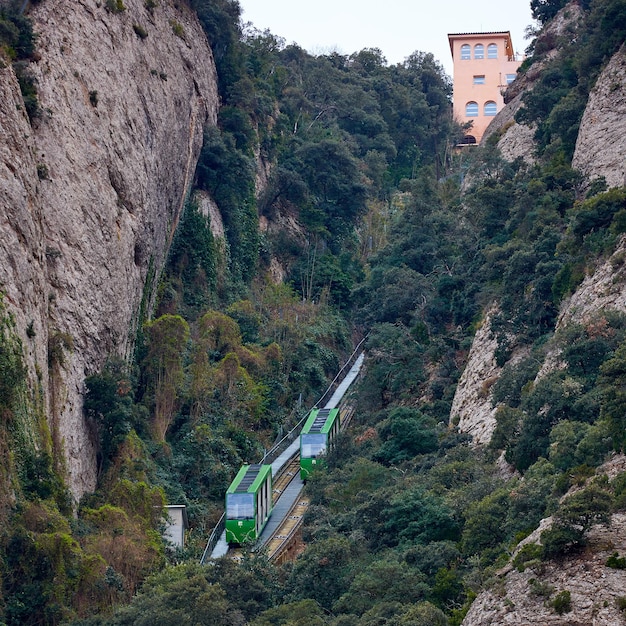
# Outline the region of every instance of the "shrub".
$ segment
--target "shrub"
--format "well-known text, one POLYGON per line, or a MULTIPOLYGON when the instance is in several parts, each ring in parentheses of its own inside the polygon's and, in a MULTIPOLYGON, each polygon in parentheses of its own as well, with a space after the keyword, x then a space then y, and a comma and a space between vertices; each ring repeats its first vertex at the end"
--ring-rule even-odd
POLYGON ((40 162, 37 166, 37 172, 39 180, 49 180, 49 171, 47 165, 40 162))
POLYGON ((544 549, 542 545, 533 543, 528 543, 521 548, 513 559, 512 563, 520 573, 522 572, 533 563, 542 560, 544 549))
POLYGON ((552 527, 542 532, 541 539, 544 549, 544 555, 549 558, 565 554, 585 545, 585 536, 588 530, 595 524, 606 524, 610 523, 611 495, 596 485, 591 485, 577 492, 565 499, 554 516, 554 522, 552 527))
POLYGON ((552 594, 554 590, 553 586, 547 582, 531 578, 528 582, 531 593, 540 597, 549 598, 552 594))
POLYGON ((557 614, 561 615, 572 610, 571 597, 571 593, 567 590, 563 590, 558 593, 554 598, 550 604, 555 610, 557 614))
POLYGON ((105 9, 110 12, 115 14, 120 13, 126 10, 123 0, 105 0, 105 9))
POLYGON ((26 112, 31 122, 40 114, 39 104, 37 95, 35 78, 29 70, 28 63, 24 61, 20 61, 13 64, 16 76, 17 76, 26 112))
POLYGON ((48 342, 48 361, 49 367, 56 365, 62 367, 66 364, 65 355, 66 351, 71 352, 73 351, 74 345, 72 336, 68 333, 56 331, 50 334, 48 342))
POLYGON ((607 559, 606 566, 615 569, 626 569, 626 557, 619 557, 618 552, 615 552, 607 559))
POLYGON ((182 25, 177 21, 175 20, 171 20, 170 23, 173 32, 176 36, 180 38, 184 38, 184 29, 182 25))
POLYGON ((135 33, 142 40, 148 37, 148 33, 145 28, 138 24, 133 24, 133 29, 135 33))

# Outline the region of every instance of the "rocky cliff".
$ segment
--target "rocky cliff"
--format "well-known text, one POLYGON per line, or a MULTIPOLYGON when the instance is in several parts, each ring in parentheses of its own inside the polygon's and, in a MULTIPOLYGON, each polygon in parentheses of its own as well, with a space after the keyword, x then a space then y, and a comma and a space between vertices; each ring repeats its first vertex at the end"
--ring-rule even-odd
POLYGON ((626 43, 604 69, 590 95, 581 123, 572 164, 574 168, 580 170, 588 183, 599 177, 604 177, 608 187, 618 187, 626 185, 626 43))
POLYGON ((16 79, 9 65, 0 70, 0 231, 0 284, 23 340, 34 389, 38 380, 53 436, 66 461, 69 483, 75 498, 96 485, 95 450, 89 428, 83 417, 82 402, 85 375, 98 370, 110 355, 126 355, 131 349, 141 303, 148 300, 183 208, 202 143, 203 127, 216 122, 218 103, 215 69, 209 45, 194 13, 179 2, 131 0, 119 2, 48 0, 35 6, 31 15, 38 38, 38 60, 29 68, 36 80, 40 112, 31 125, 24 112, 16 79))
MULTIPOLYGON (((626 131, 626 49, 623 45, 601 73, 587 103, 581 123, 572 166, 581 171, 586 185, 602 175, 610 187, 623 186, 625 177, 626 131)), ((495 411, 492 406, 489 390, 501 370, 495 364, 496 343, 489 330, 489 314, 476 334, 466 368, 459 382, 452 407, 451 420, 459 425, 459 430, 472 434, 476 443, 488 443, 495 426, 495 411)), ((496 133, 500 135, 498 145, 504 158, 511 160, 520 157, 532 163, 534 146, 532 129, 514 122, 513 117, 520 106, 524 90, 532 89, 533 84, 546 61, 558 54, 558 40, 573 35, 581 15, 581 8, 573 2, 562 10, 541 36, 554 44, 542 61, 535 63, 519 81, 515 81, 507 94, 509 102, 488 128, 485 138, 496 133)), ((615 253, 586 278, 574 294, 562 304, 557 329, 570 321, 581 322, 593 313, 609 308, 626 311, 626 279, 623 274, 623 262, 626 245, 623 240, 615 253)))
MULTIPOLYGON (((621 601, 626 587, 626 570, 607 566, 607 559, 616 552, 620 555, 626 553, 626 514, 614 513, 608 526, 595 525, 589 532, 587 545, 583 552, 565 557, 558 562, 534 562, 523 571, 519 571, 509 564, 496 574, 488 591, 481 593, 472 605, 463 622, 463 626, 529 625, 598 626, 611 626, 624 623, 621 601), (570 605, 555 609, 555 600, 559 593, 568 593, 571 599, 570 605)), ((622 455, 617 455, 597 470, 597 475, 607 477, 609 481, 626 469, 626 458, 622 455)), ((527 543, 540 543, 540 534, 553 523, 551 518, 545 518, 537 529, 516 547, 515 554, 527 543)))
MULTIPOLYGON (((590 533, 588 546, 584 552, 556 563, 544 563, 521 572, 509 565, 499 572, 491 588, 478 596, 463 622, 464 626, 517 624, 591 624, 604 625, 624 623, 623 611, 615 602, 624 595, 624 571, 606 567, 607 558, 615 551, 626 552, 626 517, 622 514, 613 514, 610 527, 594 527, 590 533), (560 615, 555 609, 553 600, 559 592, 570 592, 572 609, 560 615)), ((583 176, 583 188, 599 177, 604 177, 609 188, 623 186, 625 181, 626 125, 626 53, 623 46, 601 73, 589 97, 581 123, 573 163, 583 176)), ((495 359, 496 344, 491 332, 488 313, 474 340, 467 365, 456 391, 451 418, 461 431, 472 434, 475 444, 485 444, 490 441, 495 421, 490 391, 500 372, 495 359)), ((626 244, 623 237, 615 252, 591 271, 572 295, 562 303, 556 329, 562 328, 571 323, 583 323, 599 312, 611 309, 626 312, 626 279, 624 267, 626 244)), ((521 103, 523 90, 531 89, 541 67, 540 63, 514 84, 508 95, 508 104, 488 129, 488 133, 499 133, 498 145, 505 159, 512 160, 520 156, 530 163, 533 159, 533 129, 516 124, 513 118, 521 103)), ((580 10, 576 5, 568 5, 542 35, 555 43, 555 48, 546 58, 557 53, 558 39, 575 32, 580 10)), ((538 378, 560 365, 559 355, 549 351, 538 378)), ((624 470, 625 462, 621 455, 597 472, 609 474, 624 470)), ((552 522, 549 518, 542 521, 540 526, 525 542, 537 542, 541 533, 552 522)))
POLYGON ((574 38, 583 15, 582 7, 576 2, 570 2, 546 26, 538 36, 534 47, 543 51, 528 69, 517 77, 504 94, 506 106, 500 111, 487 128, 481 143, 483 144, 493 135, 499 135, 498 146, 504 158, 510 161, 520 157, 530 164, 534 161, 535 144, 534 140, 535 126, 516 123, 514 116, 522 105, 522 95, 532 89, 535 83, 548 63, 558 55, 563 41, 574 38))

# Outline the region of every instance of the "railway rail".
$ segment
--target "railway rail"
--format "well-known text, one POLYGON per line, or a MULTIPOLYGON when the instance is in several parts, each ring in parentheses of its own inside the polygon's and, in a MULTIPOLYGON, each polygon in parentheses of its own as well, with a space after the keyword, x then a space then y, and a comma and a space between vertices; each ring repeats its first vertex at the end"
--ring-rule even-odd
MULTIPOLYGON (((282 517, 276 520, 277 524, 266 537, 261 537, 255 549, 267 549, 268 557, 276 562, 288 559, 301 543, 299 538, 303 518, 309 503, 308 499, 301 494, 302 484, 299 474, 299 447, 294 447, 299 430, 297 426, 266 455, 263 462, 273 461, 275 475, 273 486, 275 504, 272 516, 278 518, 276 508, 281 502, 281 498, 288 489, 297 490, 297 496, 286 512, 281 513, 282 517), (282 459, 291 448, 295 451, 288 459, 282 459), (292 485, 293 480, 299 481, 292 485)), ((362 359, 361 344, 359 344, 351 357, 337 376, 327 391, 318 402, 316 406, 338 405, 346 390, 345 382, 357 360, 362 359), (345 388, 341 390, 342 384, 345 388)), ((209 557, 214 558, 227 554, 231 558, 240 559, 242 554, 240 550, 234 550, 226 546, 225 551, 220 551, 223 535, 223 517, 211 534, 200 563, 204 564, 209 557)), ((354 412, 352 407, 340 404, 342 431, 348 426, 354 412)), ((302 419, 298 426, 302 429, 302 419)))
MULTIPOLYGON (((308 496, 301 494, 292 505, 277 530, 271 537, 264 542, 263 547, 266 551, 269 559, 279 563, 290 558, 299 551, 300 541, 300 530, 305 514, 310 503, 308 496)), ((285 470, 277 479, 277 483, 281 480, 281 487, 273 489, 277 501, 282 492, 299 471, 299 455, 295 455, 285 470)), ((354 408, 350 406, 341 407, 341 417, 342 431, 348 427, 354 413, 354 408)))

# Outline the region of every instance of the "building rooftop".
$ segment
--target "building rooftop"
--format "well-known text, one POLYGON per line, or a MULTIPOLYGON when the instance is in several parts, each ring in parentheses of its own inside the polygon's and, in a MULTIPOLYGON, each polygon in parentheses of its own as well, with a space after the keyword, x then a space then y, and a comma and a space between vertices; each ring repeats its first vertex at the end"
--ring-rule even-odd
POLYGON ((510 31, 487 31, 483 32, 452 33, 448 34, 449 43, 452 56, 454 57, 453 42, 456 39, 460 39, 481 38, 497 36, 506 39, 506 52, 510 57, 514 57, 514 51, 511 38, 510 31))

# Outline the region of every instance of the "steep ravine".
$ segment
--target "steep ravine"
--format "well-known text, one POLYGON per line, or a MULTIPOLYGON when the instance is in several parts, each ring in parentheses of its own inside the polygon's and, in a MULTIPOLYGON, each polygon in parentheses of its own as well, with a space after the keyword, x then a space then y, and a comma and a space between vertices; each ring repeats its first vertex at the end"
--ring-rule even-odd
MULTIPOLYGON (((521 572, 509 566, 499 572, 493 585, 478 596, 463 622, 463 626, 516 624, 611 625, 625 622, 623 614, 616 605, 616 598, 624 596, 624 571, 607 567, 606 560, 615 551, 622 553, 626 550, 626 520, 622 514, 614 514, 610 527, 594 527, 590 534, 589 547, 581 554, 521 572), (552 596, 563 589, 571 592, 572 611, 559 615, 550 604, 549 598, 537 593, 537 589, 552 589, 552 596)), ((589 99, 581 123, 573 165, 581 171, 587 184, 600 176, 604 176, 610 188, 624 185, 624 151, 626 147, 626 119, 624 115, 626 80, 624 47, 613 58, 599 77, 589 99)), ((476 444, 487 444, 496 426, 490 391, 501 370, 496 366, 495 355, 496 344, 489 329, 488 313, 474 340, 467 365, 456 391, 451 418, 463 432, 471 433, 476 444)), ((611 309, 626 313, 626 280, 624 272, 625 242, 623 238, 613 255, 587 276, 573 295, 563 302, 556 327, 561 328, 570 323, 583 323, 598 313, 611 309)), ((498 144, 506 158, 532 157, 531 135, 515 129, 514 122, 507 126, 506 119, 512 120, 513 112, 503 113, 504 123, 489 130, 505 129, 498 144), (522 148, 518 138, 523 135, 527 144, 522 148)), ((626 466, 623 456, 618 455, 597 472, 611 477, 626 466)), ((549 352, 538 376, 543 375, 559 364, 558 354, 549 352)), ((537 541, 542 530, 551 523, 547 518, 526 541, 537 541)), ((519 105, 519 96, 508 105, 513 109, 519 105)))
POLYGON ((181 3, 162 0, 150 11, 142 0, 125 0, 123 12, 109 12, 99 0, 47 0, 35 6, 31 15, 38 38, 38 61, 30 65, 37 82, 40 116, 30 125, 20 104, 19 89, 10 66, 0 70, 0 104, 3 122, 0 132, 0 256, 0 282, 26 348, 33 388, 39 372, 47 412, 54 437, 65 456, 70 488, 76 498, 96 485, 96 462, 92 436, 82 414, 84 376, 99 369, 109 355, 129 353, 142 299, 150 296, 153 281, 163 264, 193 176, 205 125, 216 123, 218 104, 215 68, 208 43, 195 14, 181 3))
MULTIPOLYGON (((609 187, 618 187, 624 184, 624 159, 621 155, 626 154, 626 100, 623 95, 626 90, 626 50, 623 46, 600 75, 591 94, 582 119, 574 157, 574 166, 580 169, 587 184, 599 176, 604 176, 609 187)), ((451 421, 458 422, 461 431, 471 433, 477 443, 488 443, 495 426, 495 420, 489 390, 501 370, 495 364, 495 342, 489 329, 490 314, 486 314, 484 323, 476 334, 465 370, 459 382, 452 407, 451 421)), ((562 304, 557 325, 557 329, 571 320, 579 323, 593 313, 609 308, 626 311, 626 279, 623 266, 626 243, 622 240, 614 254, 583 281, 575 293, 562 304)), ((507 141, 517 145, 518 133, 509 134, 510 127, 497 143, 506 159, 521 156, 516 149, 507 150, 507 141)), ((516 97, 501 113, 503 119, 509 119, 519 103, 516 97)), ((495 124, 488 129, 489 133, 497 132, 503 125, 495 124)), ((533 146, 529 143, 524 152, 530 157, 533 146)), ((513 359, 520 357, 514 353, 513 359)))

